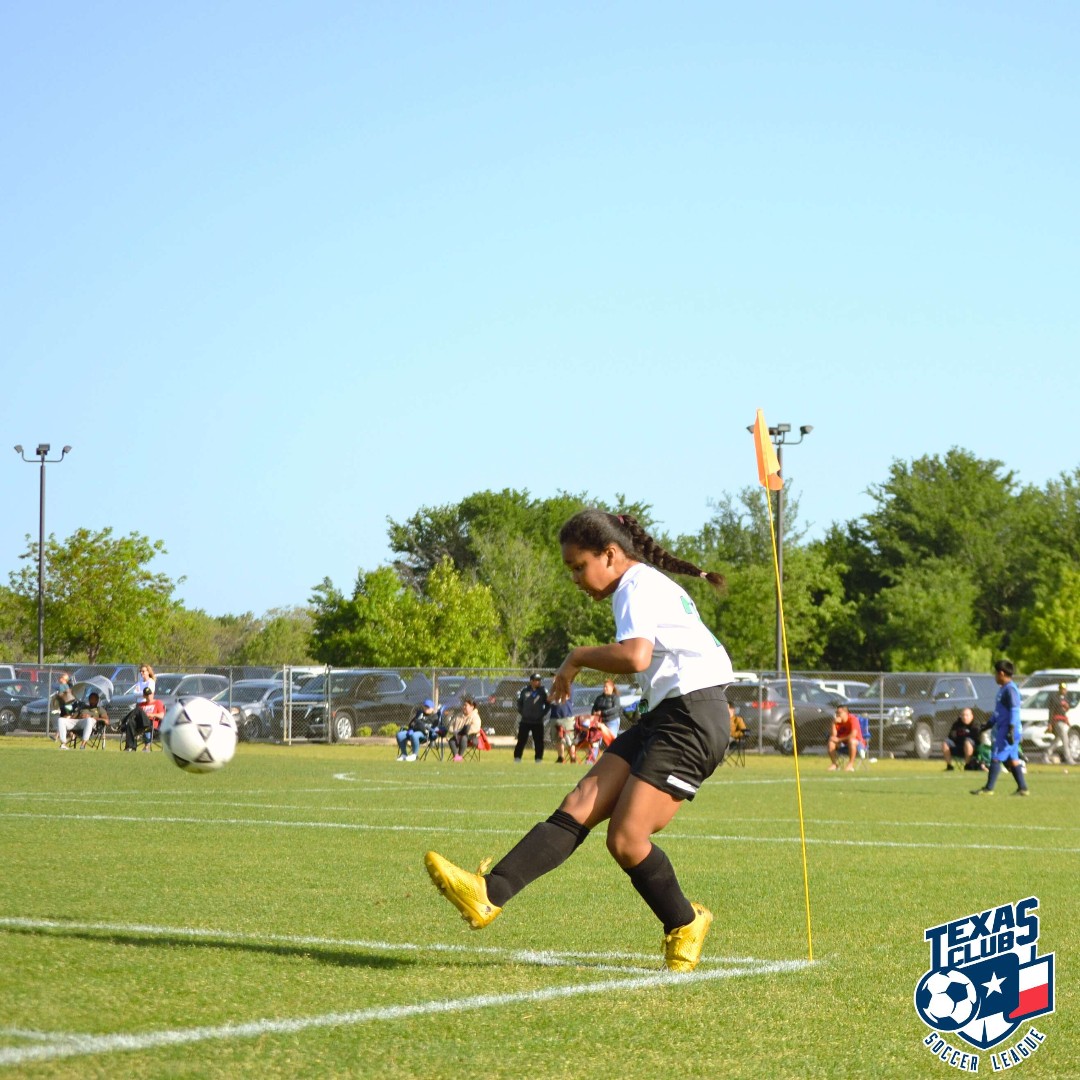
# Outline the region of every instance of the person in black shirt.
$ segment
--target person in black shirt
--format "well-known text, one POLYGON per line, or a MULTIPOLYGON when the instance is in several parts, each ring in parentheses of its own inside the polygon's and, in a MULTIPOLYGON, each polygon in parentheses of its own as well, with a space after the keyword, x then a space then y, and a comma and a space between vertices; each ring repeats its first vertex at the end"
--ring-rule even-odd
POLYGON ((962 757, 966 769, 975 754, 976 741, 979 735, 979 730, 975 724, 972 710, 964 707, 950 729, 948 737, 942 745, 943 753, 946 763, 946 771, 953 771, 954 767, 952 759, 954 754, 962 757))
POLYGON ((536 763, 542 762, 544 751, 544 731, 545 721, 549 708, 547 694, 543 687, 540 673, 535 673, 530 676, 529 684, 522 688, 518 696, 516 706, 520 717, 518 736, 514 751, 514 760, 520 763, 530 734, 533 740, 536 763))

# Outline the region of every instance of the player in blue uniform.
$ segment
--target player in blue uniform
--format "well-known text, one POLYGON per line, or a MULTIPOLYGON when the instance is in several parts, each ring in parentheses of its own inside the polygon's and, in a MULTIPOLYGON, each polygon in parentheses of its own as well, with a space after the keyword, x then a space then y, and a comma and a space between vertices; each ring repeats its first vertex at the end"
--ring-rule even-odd
POLYGON ((689 596, 659 570, 704 578, 719 589, 724 579, 669 554, 630 517, 585 509, 564 524, 559 537, 564 562, 577 586, 597 601, 611 597, 617 630, 614 644, 573 648, 553 679, 551 697, 557 702, 569 699, 573 680, 582 668, 638 676, 644 698, 640 722, 621 733, 551 816, 537 825, 485 876, 464 871, 433 851, 424 860, 433 882, 475 930, 488 925, 512 897, 531 882, 562 864, 579 847, 593 827, 607 820, 607 849, 664 927, 664 964, 673 971, 690 971, 697 965, 713 915, 703 905, 690 902, 682 891, 668 857, 650 838, 670 822, 684 800, 690 800, 723 759, 729 741, 729 720, 724 688, 734 677, 727 652, 705 626, 689 596))
POLYGON ((995 701, 995 708, 988 726, 993 726, 994 740, 991 763, 985 787, 972 791, 976 795, 992 795, 1003 764, 1008 767, 1018 785, 1015 794, 1025 796, 1029 795, 1026 779, 1026 766, 1021 756, 1020 747, 1022 732, 1019 691, 1013 681, 1014 665, 1009 660, 999 660, 994 664, 995 678, 1000 688, 995 701))

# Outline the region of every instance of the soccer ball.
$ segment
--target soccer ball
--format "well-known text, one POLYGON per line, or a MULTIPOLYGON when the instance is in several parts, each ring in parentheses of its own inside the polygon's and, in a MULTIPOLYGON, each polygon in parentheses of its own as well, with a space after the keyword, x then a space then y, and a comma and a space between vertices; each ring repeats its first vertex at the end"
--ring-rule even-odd
POLYGON ((945 1027, 951 1030, 962 1026, 972 1018, 977 1001, 977 992, 975 986, 967 976, 958 970, 934 971, 920 989, 920 1000, 922 1011, 940 1027, 945 1027))
POLYGON ((160 727, 162 745, 169 758, 180 768, 194 772, 208 772, 220 769, 233 758, 237 742, 237 730, 235 720, 226 708, 203 697, 191 697, 176 703, 168 709, 160 727))

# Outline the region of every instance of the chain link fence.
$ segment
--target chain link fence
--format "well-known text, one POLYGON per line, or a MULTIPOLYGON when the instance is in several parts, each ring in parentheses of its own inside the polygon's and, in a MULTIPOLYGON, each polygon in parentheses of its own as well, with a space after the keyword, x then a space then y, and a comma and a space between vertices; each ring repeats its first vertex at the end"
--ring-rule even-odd
MULTIPOLYGON (((245 666, 188 672, 160 671, 156 677, 156 695, 168 705, 187 696, 213 697, 235 714, 242 740, 288 743, 393 736, 426 698, 454 710, 467 694, 477 702, 484 727, 493 736, 513 736, 517 729, 516 698, 532 671, 524 669, 377 669, 298 666, 272 667, 245 666)), ((727 695, 746 725, 746 748, 761 753, 823 750, 838 702, 848 702, 851 711, 870 722, 870 755, 927 757, 937 754, 960 710, 970 707, 977 722, 984 722, 993 710, 997 687, 993 676, 985 673, 903 673, 800 671, 787 676, 768 671, 739 672, 727 695)), ((54 700, 60 673, 66 672, 80 701, 97 688, 114 726, 136 705, 137 664, 34 665, 0 665, 0 732, 55 732, 59 708, 54 700)), ((603 674, 583 672, 574 688, 574 713, 589 712, 593 698, 602 691, 603 674)), ((636 688, 620 680, 616 685, 629 723, 635 721, 636 688)), ((554 672, 540 670, 547 687, 554 672)))

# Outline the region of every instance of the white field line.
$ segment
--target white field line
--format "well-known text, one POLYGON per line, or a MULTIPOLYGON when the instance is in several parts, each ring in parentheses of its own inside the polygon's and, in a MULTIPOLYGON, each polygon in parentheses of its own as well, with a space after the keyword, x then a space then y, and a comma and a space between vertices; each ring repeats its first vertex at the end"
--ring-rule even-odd
MULTIPOLYGON (((347 948, 394 952, 444 952, 453 954, 495 956, 513 962, 546 966, 581 966, 581 962, 607 961, 642 962, 652 965, 646 971, 654 974, 658 955, 617 951, 545 950, 520 949, 474 944, 419 943, 378 941, 320 936, 258 933, 202 928, 103 922, 84 922, 0 915, 0 928, 7 926, 20 929, 136 934, 157 938, 167 936, 216 941, 246 941, 263 944, 268 942, 300 946, 325 946, 341 949, 347 948)), ((758 966, 777 962, 755 957, 704 957, 702 964, 717 964, 758 966)), ((638 968, 617 968, 635 972, 638 968)))
MULTIPOLYGON (((361 785, 364 790, 378 791, 400 789, 414 793, 420 790, 442 790, 467 791, 476 787, 469 778, 463 783, 436 783, 423 780, 422 787, 413 779, 360 779, 351 774, 334 774, 334 779, 351 781, 361 785)), ((147 795, 145 789, 127 792, 114 790, 78 793, 68 791, 54 793, 38 791, 0 792, 0 798, 56 798, 65 796, 73 798, 109 798, 118 795, 147 795)), ((804 777, 801 783, 839 783, 856 785, 887 782, 904 782, 930 779, 928 775, 877 777, 849 776, 845 775, 842 780, 834 776, 820 777, 804 777)), ((538 790, 553 789, 566 793, 572 786, 566 779, 555 778, 548 780, 500 783, 484 782, 482 791, 534 789, 538 790)), ((723 787, 793 784, 795 778, 753 779, 729 779, 725 776, 721 781, 723 787)), ((295 795, 340 793, 348 789, 337 787, 290 788, 289 793, 295 795)), ((259 795, 281 795, 282 788, 268 789, 249 789, 229 792, 235 797, 259 795)), ((202 802, 207 787, 193 788, 186 792, 168 792, 169 797, 188 798, 202 802)), ((711 783, 709 791, 717 790, 721 783, 711 783)))
MULTIPOLYGON (((186 824, 223 827, 230 826, 265 828, 293 828, 322 829, 367 832, 420 833, 429 835, 436 826, 408 825, 377 825, 366 823, 299 821, 268 819, 206 817, 187 817, 151 814, 83 814, 0 811, 0 819, 30 819, 69 820, 85 822, 106 821, 137 823, 186 824)), ((807 845, 904 849, 939 849, 941 841, 921 842, 807 837, 807 845)), ((688 834, 671 831, 663 834, 666 839, 713 842, 786 844, 799 843, 799 837, 756 837, 743 834, 688 834)), ((1028 854, 1042 850, 1059 855, 1080 854, 1080 848, 1058 847, 1040 849, 1025 845, 950 843, 950 850, 1021 852, 1028 854)), ((469 835, 520 835, 520 829, 501 828, 472 828, 469 835)))
MULTIPOLYGON (((419 807, 411 800, 399 806, 371 806, 356 804, 349 806, 298 806, 289 802, 251 802, 235 799, 199 799, 199 807, 225 807, 242 810, 293 810, 304 813, 354 813, 361 810, 366 814, 389 813, 399 814, 403 812, 441 816, 459 814, 476 818, 481 815, 490 818, 536 818, 548 812, 548 808, 537 810, 494 810, 481 807, 454 809, 443 807, 419 807)), ((971 822, 945 821, 876 821, 860 817, 860 827, 905 828, 971 828, 971 822)), ((694 820, 702 822, 721 816, 726 823, 737 822, 789 825, 798 825, 798 818, 750 818, 694 809, 694 820)), ((1027 833, 1080 833, 1080 821, 1075 825, 1035 825, 1003 823, 993 827, 1027 833)), ((138 792, 133 794, 157 807, 173 802, 183 805, 191 800, 182 796, 164 796, 153 792, 138 792)), ((807 825, 851 825, 850 818, 805 818, 807 825)), ((57 795, 50 801, 63 802, 86 802, 81 796, 57 795)), ((15 795, 6 796, 0 793, 0 798, 19 798, 15 795)))
MULTIPOLYGON (((237 809, 331 813, 399 814, 404 813, 440 816, 456 815, 474 817, 536 818, 545 816, 549 808, 530 810, 471 808, 423 807, 414 804, 369 806, 362 804, 346 805, 296 805, 285 802, 253 802, 222 798, 199 799, 199 808, 222 807, 237 809)), ((952 828, 970 830, 971 822, 882 820, 859 819, 860 828, 876 827, 891 828, 952 828)), ((704 824, 711 818, 721 817, 724 822, 795 824, 795 817, 769 817, 737 816, 694 810, 695 820, 704 824)), ((995 824, 995 829, 1037 832, 1080 832, 1080 821, 1075 825, 1042 825, 1018 823, 995 824)), ((173 803, 182 805, 191 801, 181 794, 172 793, 168 796, 143 791, 115 793, 125 798, 137 796, 159 807, 173 803)), ((42 794, 41 798, 63 804, 97 802, 96 792, 86 796, 63 794, 52 796, 42 794)), ((807 817, 805 821, 807 825, 850 826, 850 819, 827 819, 807 817)), ((0 797, 19 798, 14 795, 0 793, 0 797)), ((0 810, 0 818, 6 815, 0 810)))
MULTIPOLYGON (((502 1007, 523 1003, 531 1004, 593 994, 609 994, 752 975, 767 975, 798 971, 810 966, 808 961, 775 961, 753 968, 720 968, 690 973, 659 972, 648 975, 510 993, 479 995, 286 1019, 263 1019, 248 1022, 132 1034, 88 1035, 58 1033, 54 1042, 29 1046, 0 1048, 0 1067, 79 1056, 109 1054, 122 1051, 150 1050, 166 1046, 188 1045, 213 1040, 247 1038, 279 1034, 294 1034, 312 1029, 348 1026, 407 1019, 421 1016, 502 1007)), ((42 1038, 46 1033, 35 1033, 34 1038, 42 1038)))

